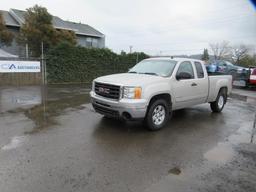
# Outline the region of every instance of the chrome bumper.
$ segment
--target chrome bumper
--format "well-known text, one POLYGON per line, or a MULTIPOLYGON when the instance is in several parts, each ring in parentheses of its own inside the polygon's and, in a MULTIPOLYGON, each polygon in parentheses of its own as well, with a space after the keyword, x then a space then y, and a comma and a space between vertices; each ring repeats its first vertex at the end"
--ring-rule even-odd
POLYGON ((113 100, 102 97, 95 94, 95 92, 91 91, 90 94, 91 98, 91 102, 95 111, 99 113, 107 116, 114 117, 118 118, 123 116, 128 113, 131 117, 131 119, 140 119, 145 117, 147 109, 147 101, 143 99, 127 99, 113 100))

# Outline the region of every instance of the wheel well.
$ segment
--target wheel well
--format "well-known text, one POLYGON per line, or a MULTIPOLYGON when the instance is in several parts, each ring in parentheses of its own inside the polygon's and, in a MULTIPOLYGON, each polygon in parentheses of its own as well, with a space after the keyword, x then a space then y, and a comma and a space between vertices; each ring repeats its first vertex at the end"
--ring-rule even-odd
POLYGON ((223 90, 225 90, 226 95, 225 102, 226 104, 227 98, 227 94, 228 88, 226 87, 221 87, 219 91, 219 92, 223 90))
POLYGON ((221 87, 219 91, 219 92, 223 90, 225 90, 227 93, 228 89, 227 87, 221 87))
POLYGON ((168 105, 171 107, 172 102, 171 101, 171 95, 167 93, 162 93, 164 94, 159 94, 154 96, 151 98, 148 106, 149 106, 155 101, 159 99, 163 99, 167 101, 168 105))

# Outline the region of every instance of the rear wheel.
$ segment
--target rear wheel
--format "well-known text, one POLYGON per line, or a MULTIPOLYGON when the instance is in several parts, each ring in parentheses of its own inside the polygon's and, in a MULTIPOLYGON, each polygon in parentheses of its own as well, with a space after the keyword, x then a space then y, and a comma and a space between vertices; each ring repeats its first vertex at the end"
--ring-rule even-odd
POLYGON ((169 119, 170 113, 170 107, 169 107, 167 102, 163 99, 160 99, 156 100, 150 104, 147 114, 145 118, 145 122, 149 130, 154 131, 159 130, 165 126, 169 119))
POLYGON ((218 94, 217 99, 216 97, 216 101, 215 101, 211 103, 210 102, 211 109, 213 112, 217 112, 218 113, 222 111, 226 102, 227 98, 227 93, 226 89, 221 89, 218 94))

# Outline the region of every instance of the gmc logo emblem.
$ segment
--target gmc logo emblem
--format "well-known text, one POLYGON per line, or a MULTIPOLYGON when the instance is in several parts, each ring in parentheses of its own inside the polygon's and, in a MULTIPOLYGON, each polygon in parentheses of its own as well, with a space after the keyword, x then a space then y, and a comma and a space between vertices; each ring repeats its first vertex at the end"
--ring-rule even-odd
POLYGON ((101 87, 99 87, 99 92, 102 93, 109 94, 110 93, 110 89, 101 87))

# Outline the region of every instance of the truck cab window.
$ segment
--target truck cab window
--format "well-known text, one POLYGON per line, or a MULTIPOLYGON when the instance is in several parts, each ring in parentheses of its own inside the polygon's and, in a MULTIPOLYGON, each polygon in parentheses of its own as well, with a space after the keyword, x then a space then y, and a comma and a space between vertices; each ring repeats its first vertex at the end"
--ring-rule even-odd
POLYGON ((187 61, 185 61, 181 63, 177 72, 177 75, 184 74, 189 74, 190 76, 190 78, 185 78, 188 79, 194 79, 194 72, 191 62, 187 61))

